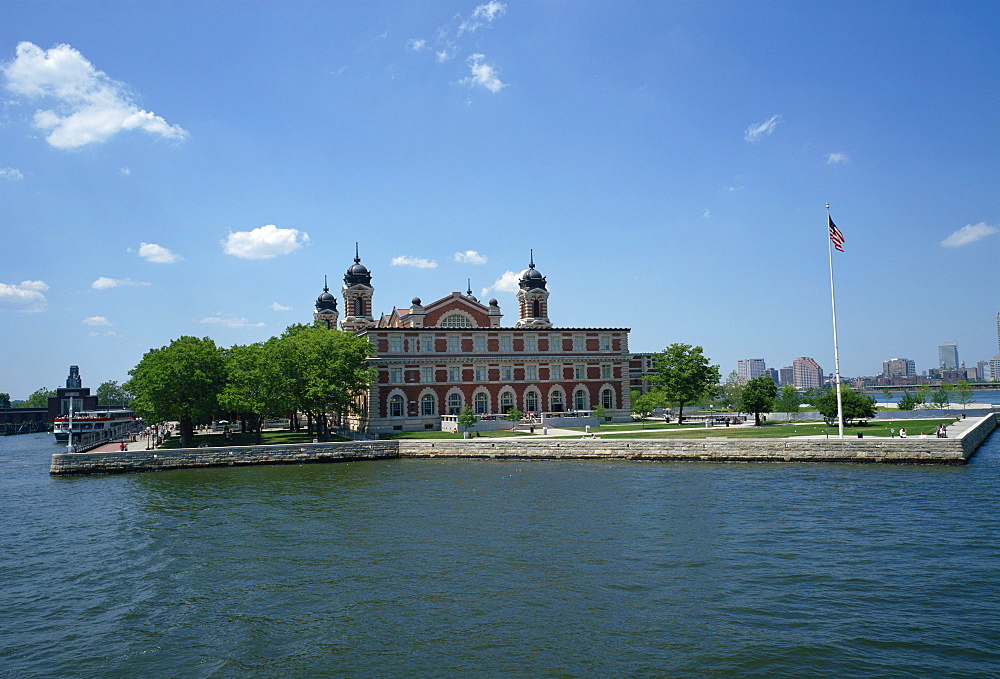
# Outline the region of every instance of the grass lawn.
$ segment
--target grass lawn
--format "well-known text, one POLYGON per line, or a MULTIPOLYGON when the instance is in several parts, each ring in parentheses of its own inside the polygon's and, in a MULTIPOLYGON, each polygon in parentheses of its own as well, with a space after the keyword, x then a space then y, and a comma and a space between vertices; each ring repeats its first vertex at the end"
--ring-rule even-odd
MULTIPOLYGON (((226 440, 223 433, 203 434, 196 434, 193 439, 193 446, 221 447, 232 446, 248 446, 255 445, 255 439, 254 434, 250 433, 245 434, 234 432, 231 440, 226 440)), ((280 431, 265 431, 262 435, 262 444, 267 445, 311 443, 316 436, 305 431, 297 432, 282 430, 280 431)), ((158 447, 164 449, 175 449, 180 448, 180 436, 173 436, 158 447)), ((332 441, 344 441, 349 440, 339 437, 332 437, 332 441)))
MULTIPOLYGON (((603 433, 600 438, 611 439, 634 439, 677 438, 694 439, 711 437, 716 438, 784 438, 802 436, 816 436, 826 434, 836 437, 838 433, 837 426, 830 427, 824 423, 768 423, 758 427, 711 427, 683 425, 682 429, 664 429, 626 433, 603 433)), ((896 429, 896 436, 901 426, 906 428, 909 437, 917 437, 922 433, 933 435, 937 426, 942 423, 950 425, 955 422, 955 418, 938 419, 887 421, 874 423, 861 427, 845 427, 845 437, 855 438, 859 432, 868 437, 891 437, 890 429, 896 429)), ((592 429, 594 433, 600 433, 592 429)))
MULTIPOLYGON (((425 431, 381 433, 379 436, 380 440, 405 439, 463 439, 463 433, 455 433, 432 430, 425 431)), ((528 433, 517 431, 499 430, 497 431, 486 431, 480 432, 481 438, 494 438, 518 436, 524 436, 528 433)), ((470 432, 470 438, 476 438, 476 432, 470 432)))

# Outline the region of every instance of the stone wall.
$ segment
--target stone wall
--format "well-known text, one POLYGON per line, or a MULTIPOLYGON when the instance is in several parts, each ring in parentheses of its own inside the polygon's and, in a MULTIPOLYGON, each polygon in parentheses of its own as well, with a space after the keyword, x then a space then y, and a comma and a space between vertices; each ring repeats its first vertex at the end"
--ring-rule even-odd
POLYGON ((294 464, 401 458, 542 459, 613 459, 647 461, 691 460, 695 461, 910 463, 964 464, 998 424, 999 414, 982 419, 961 438, 928 438, 732 439, 728 438, 678 439, 646 439, 479 438, 464 440, 405 439, 400 440, 143 451, 52 455, 50 473, 55 475, 139 472, 170 469, 271 464, 294 464))

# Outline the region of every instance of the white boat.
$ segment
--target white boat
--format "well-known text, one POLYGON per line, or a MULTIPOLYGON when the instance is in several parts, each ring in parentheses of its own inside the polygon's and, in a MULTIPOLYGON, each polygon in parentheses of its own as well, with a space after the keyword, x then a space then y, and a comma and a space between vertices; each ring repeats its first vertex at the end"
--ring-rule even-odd
POLYGON ((64 443, 68 441, 70 429, 70 421, 72 421, 72 431, 74 438, 81 435, 99 432, 104 432, 136 421, 135 412, 129 409, 82 411, 73 414, 71 419, 68 415, 55 417, 53 425, 53 432, 56 442, 64 443))

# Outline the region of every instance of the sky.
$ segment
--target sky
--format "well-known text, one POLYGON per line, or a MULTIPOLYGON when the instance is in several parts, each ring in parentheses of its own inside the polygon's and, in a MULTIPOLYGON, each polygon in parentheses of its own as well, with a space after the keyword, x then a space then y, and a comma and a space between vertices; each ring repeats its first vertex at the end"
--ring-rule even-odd
POLYGON ((807 355, 833 373, 827 209, 845 237, 844 253, 833 251, 841 375, 875 375, 890 357, 913 358, 919 372, 937 365, 937 345, 954 340, 967 366, 998 354, 996 315, 1000 310, 1000 4, 993 2, 602 2, 553 0, 489 2, 57 2, 13 0, 3 3, 0 41, 0 390, 20 399, 41 387, 63 387, 70 364, 79 365, 85 387, 125 379, 144 353, 183 335, 208 336, 224 347, 264 340, 310 318, 326 277, 337 296, 357 241, 362 262, 372 271, 376 310, 386 313, 471 288, 479 299, 498 298, 506 326, 516 323, 516 279, 531 258, 548 280, 550 319, 559 327, 628 327, 634 352, 657 351, 676 341, 701 346, 725 377, 741 358, 761 358, 777 369, 807 355))

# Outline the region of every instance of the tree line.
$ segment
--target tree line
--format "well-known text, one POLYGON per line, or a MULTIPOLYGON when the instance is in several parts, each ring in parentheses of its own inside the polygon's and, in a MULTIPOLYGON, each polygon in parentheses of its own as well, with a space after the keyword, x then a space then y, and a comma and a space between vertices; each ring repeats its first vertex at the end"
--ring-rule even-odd
POLYGON ((238 415, 259 445, 264 422, 269 418, 288 414, 305 413, 310 431, 323 440, 329 439, 330 414, 336 423, 363 412, 363 399, 375 374, 365 361, 374 353, 370 342, 353 334, 310 325, 299 324, 288 327, 282 335, 257 343, 219 349, 212 339, 183 336, 158 349, 151 349, 129 373, 130 378, 123 386, 133 396, 130 405, 147 422, 178 421, 181 447, 190 447, 195 426, 224 413, 238 415))

